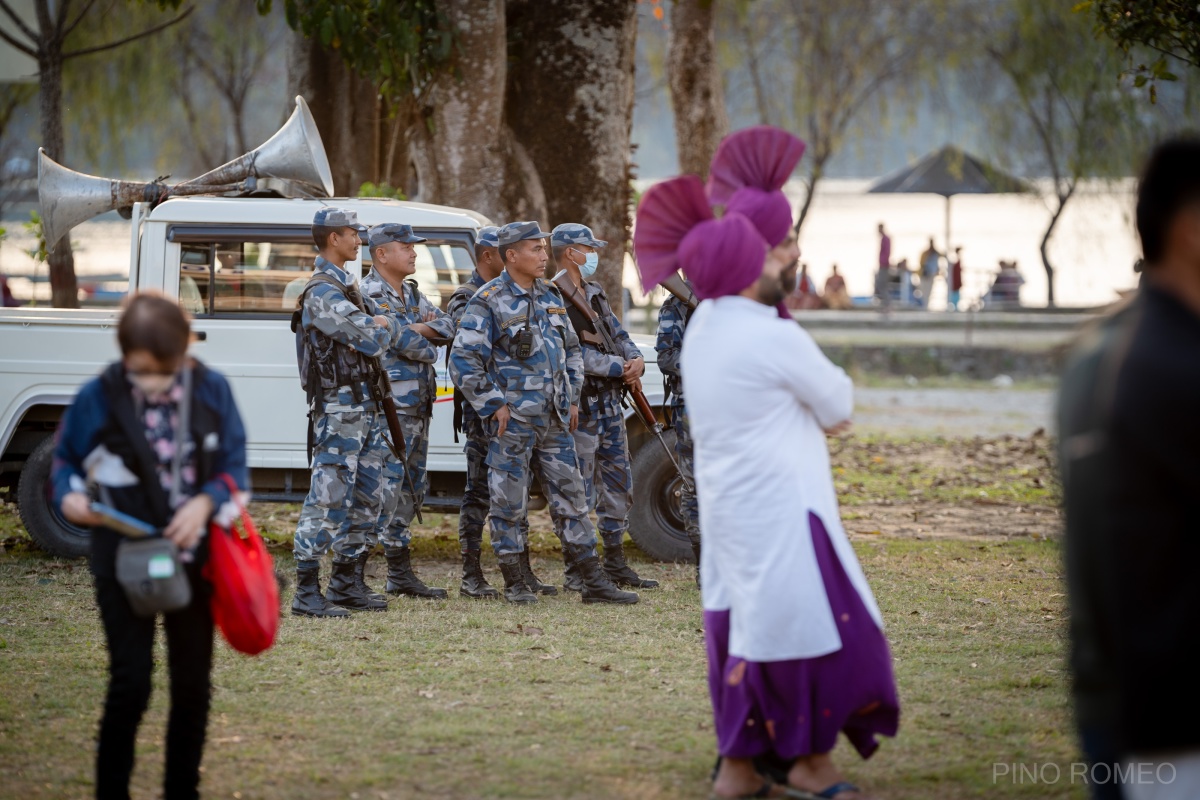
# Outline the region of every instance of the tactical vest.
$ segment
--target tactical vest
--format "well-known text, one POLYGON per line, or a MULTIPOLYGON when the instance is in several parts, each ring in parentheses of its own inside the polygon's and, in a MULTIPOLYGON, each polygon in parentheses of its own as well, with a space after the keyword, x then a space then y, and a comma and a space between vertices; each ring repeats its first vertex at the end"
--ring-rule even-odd
POLYGON ((327 273, 317 272, 306 284, 292 316, 291 327, 296 339, 296 349, 301 383, 310 404, 323 398, 326 393, 345 387, 350 389, 357 403, 363 403, 370 394, 363 385, 372 379, 376 365, 366 356, 357 350, 334 340, 315 327, 306 330, 302 325, 303 305, 309 291, 321 283, 338 287, 354 305, 365 311, 361 295, 356 288, 347 287, 327 273))
MULTIPOLYGON (((585 375, 579 403, 580 413, 588 417, 592 403, 601 395, 611 391, 621 392, 623 381, 618 378, 612 378, 589 375, 585 375)), ((564 303, 569 318, 576 333, 580 335, 582 348, 582 334, 586 332, 593 335, 599 334, 596 328, 588 318, 572 303, 564 303)), ((600 319, 600 324, 605 324, 605 313, 598 296, 594 296, 588 301, 600 319)), ((610 335, 615 340, 615 331, 609 330, 610 335)), ((612 353, 611 355, 623 355, 620 353, 612 353)))

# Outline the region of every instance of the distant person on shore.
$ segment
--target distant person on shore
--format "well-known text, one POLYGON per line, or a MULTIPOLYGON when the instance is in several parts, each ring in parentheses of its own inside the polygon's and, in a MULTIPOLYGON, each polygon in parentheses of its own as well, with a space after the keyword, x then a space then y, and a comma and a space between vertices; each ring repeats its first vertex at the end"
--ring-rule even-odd
POLYGON ((844 310, 852 307, 853 302, 848 292, 844 278, 839 272, 837 264, 832 264, 831 275, 827 278, 824 288, 824 300, 827 307, 834 310, 844 310))
POLYGON ((818 293, 815 284, 809 275, 807 264, 800 264, 800 272, 796 281, 796 288, 787 296, 786 304, 789 309, 796 310, 812 310, 824 308, 823 300, 818 293))
POLYGON ((1021 287, 1025 282, 1024 278, 1020 275, 1016 261, 1009 262, 1001 261, 999 265, 999 271, 995 277, 989 293, 993 304, 1000 306, 1018 306, 1020 302, 1019 292, 1021 287))
POLYGON ((955 257, 954 261, 950 263, 948 270, 948 309, 958 310, 961 298, 962 280, 963 275, 962 268, 962 247, 960 246, 955 248, 955 257))
POLYGON ((885 272, 891 268, 891 239, 885 231, 884 223, 880 222, 877 229, 880 237, 880 245, 878 263, 879 270, 885 272))
POLYGON ((920 257, 921 304, 927 307, 930 299, 935 282, 941 271, 941 253, 935 248, 935 240, 931 237, 927 248, 920 257))
POLYGON ((1194 573, 1200 550, 1200 523, 1194 510, 1200 482, 1194 456, 1200 446, 1196 409, 1200 407, 1200 138, 1168 140, 1153 151, 1139 183, 1135 217, 1145 259, 1142 286, 1132 300, 1082 335, 1063 375, 1058 405, 1060 465, 1066 526, 1065 558, 1070 618, 1070 663, 1075 720, 1092 775, 1124 775, 1092 786, 1094 800, 1192 800, 1200 796, 1200 695, 1196 691, 1196 635, 1200 627, 1200 587, 1194 573))
POLYGON ((915 299, 914 290, 913 272, 908 265, 907 259, 901 259, 897 264, 895 268, 895 275, 893 282, 898 284, 898 292, 901 305, 905 307, 909 307, 917 304, 915 299))

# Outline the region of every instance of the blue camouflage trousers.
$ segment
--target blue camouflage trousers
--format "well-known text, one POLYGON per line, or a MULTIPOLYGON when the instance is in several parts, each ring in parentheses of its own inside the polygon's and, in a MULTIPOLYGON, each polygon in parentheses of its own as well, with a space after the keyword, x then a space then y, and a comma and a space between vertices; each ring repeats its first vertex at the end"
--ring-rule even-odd
POLYGON ((411 537, 410 527, 417 511, 423 503, 428 490, 428 479, 427 468, 429 418, 424 416, 399 414, 398 418, 404 434, 405 445, 404 462, 397 460, 388 448, 382 489, 383 499, 376 535, 368 542, 372 548, 377 540, 382 540, 386 552, 408 547, 411 537), (407 476, 411 474, 411 489, 407 476))
POLYGON ((675 451, 681 472, 686 480, 681 487, 681 509, 686 531, 691 542, 697 544, 700 540, 698 502, 695 491, 694 454, 693 441, 690 434, 690 428, 685 406, 672 406, 670 415, 672 426, 676 434, 675 451))
POLYGON ((344 561, 355 558, 367 549, 374 536, 384 499, 382 490, 384 464, 388 453, 384 437, 386 427, 383 414, 370 407, 359 406, 344 410, 336 410, 317 416, 315 423, 315 440, 310 489, 303 506, 294 537, 294 556, 297 562, 316 562, 332 549, 336 559, 344 561))
POLYGON ((628 526, 628 516, 632 503, 632 487, 631 462, 624 419, 620 414, 607 414, 597 411, 592 416, 580 418, 579 426, 573 435, 590 512, 596 512, 599 532, 606 548, 620 544, 628 526))
POLYGON ((596 537, 588 516, 587 500, 572 436, 557 416, 551 414, 538 420, 541 424, 510 418, 505 434, 491 438, 487 459, 490 501, 489 512, 492 545, 497 556, 515 554, 526 550, 528 493, 531 474, 536 474, 548 503, 557 536, 563 543, 589 547, 591 556, 595 554, 596 537))
MULTIPOLYGON (((475 414, 466 414, 463 425, 466 442, 464 450, 467 460, 466 484, 459 519, 459 531, 460 551, 481 550, 483 533, 490 504, 487 458, 492 437, 487 432, 485 423, 475 414)), ((528 517, 522 518, 523 540, 528 542, 528 517)))

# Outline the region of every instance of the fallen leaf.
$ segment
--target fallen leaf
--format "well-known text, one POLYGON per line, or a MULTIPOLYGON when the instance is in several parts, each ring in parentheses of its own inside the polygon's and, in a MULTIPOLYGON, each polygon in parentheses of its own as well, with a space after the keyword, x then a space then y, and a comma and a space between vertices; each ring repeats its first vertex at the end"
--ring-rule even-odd
POLYGON ((610 664, 605 664, 600 666, 600 671, 607 672, 611 672, 612 668, 610 664))

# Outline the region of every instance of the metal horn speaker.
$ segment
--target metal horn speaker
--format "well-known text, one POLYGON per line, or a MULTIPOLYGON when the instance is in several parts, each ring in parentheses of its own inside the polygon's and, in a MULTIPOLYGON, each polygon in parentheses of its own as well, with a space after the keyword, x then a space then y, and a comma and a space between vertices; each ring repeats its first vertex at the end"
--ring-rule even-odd
POLYGON ((136 202, 156 202, 164 198, 169 189, 164 184, 123 181, 89 175, 71 170, 55 162, 39 147, 38 178, 38 190, 43 233, 49 251, 53 251, 62 237, 78 224, 102 213, 115 209, 131 207, 136 202))
POLYGON ((331 170, 321 137, 309 108, 303 97, 297 95, 295 110, 284 125, 267 141, 254 150, 194 179, 181 183, 177 187, 194 187, 234 183, 249 178, 276 178, 303 183, 327 197, 333 196, 334 190, 331 170))

